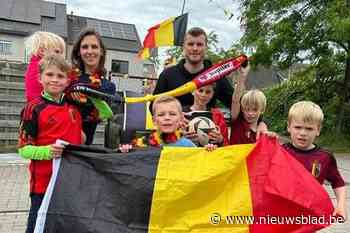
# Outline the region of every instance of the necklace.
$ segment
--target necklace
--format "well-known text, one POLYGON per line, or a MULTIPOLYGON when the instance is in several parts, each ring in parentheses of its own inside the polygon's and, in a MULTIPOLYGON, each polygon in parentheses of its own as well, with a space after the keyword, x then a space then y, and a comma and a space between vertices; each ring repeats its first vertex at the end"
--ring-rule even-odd
POLYGON ((176 132, 170 133, 162 133, 157 130, 153 132, 152 132, 150 136, 149 137, 149 145, 158 147, 165 144, 169 144, 174 143, 180 139, 182 135, 181 134, 179 130, 174 131, 176 132))

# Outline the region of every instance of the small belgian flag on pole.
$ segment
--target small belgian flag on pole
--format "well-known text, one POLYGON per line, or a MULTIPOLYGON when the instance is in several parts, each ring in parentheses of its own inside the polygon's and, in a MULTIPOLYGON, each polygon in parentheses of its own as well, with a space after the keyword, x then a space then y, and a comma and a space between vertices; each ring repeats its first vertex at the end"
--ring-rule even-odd
POLYGON ((186 32, 188 17, 188 13, 179 16, 170 18, 148 29, 148 33, 145 38, 143 42, 143 46, 139 52, 138 56, 143 59, 147 59, 150 55, 150 49, 159 47, 164 46, 182 46, 184 38, 186 32))

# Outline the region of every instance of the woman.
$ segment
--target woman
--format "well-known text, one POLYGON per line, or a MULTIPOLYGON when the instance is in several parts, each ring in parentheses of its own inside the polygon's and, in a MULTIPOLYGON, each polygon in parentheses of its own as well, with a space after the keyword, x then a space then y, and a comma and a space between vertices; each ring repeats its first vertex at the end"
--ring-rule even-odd
MULTIPOLYGON (((93 28, 87 28, 81 32, 72 49, 71 60, 73 67, 73 69, 71 73, 72 85, 79 83, 81 83, 99 91, 113 95, 115 94, 116 88, 114 84, 105 78, 106 72, 105 68, 104 68, 106 56, 106 50, 100 35, 93 28)), ((80 110, 82 116, 83 122, 82 128, 86 136, 85 144, 88 145, 92 144, 97 125, 100 121, 99 114, 91 100, 81 93, 70 93, 69 97, 79 104, 80 110)))
MULTIPOLYGON (((224 117, 223 113, 217 108, 215 108, 211 101, 214 95, 215 89, 215 84, 202 87, 198 89, 193 92, 194 100, 194 104, 191 106, 185 106, 183 109, 186 118, 189 119, 193 116, 200 116, 201 114, 204 116, 209 116, 216 126, 217 126, 215 130, 213 130, 208 133, 209 139, 209 143, 215 144, 221 146, 228 145, 228 131, 224 117)), ((194 132, 185 133, 185 136, 196 142, 198 135, 194 132)))

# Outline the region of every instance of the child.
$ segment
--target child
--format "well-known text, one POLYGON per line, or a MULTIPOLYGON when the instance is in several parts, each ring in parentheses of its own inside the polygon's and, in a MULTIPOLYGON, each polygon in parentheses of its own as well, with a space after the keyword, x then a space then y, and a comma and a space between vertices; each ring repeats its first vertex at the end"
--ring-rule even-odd
MULTIPOLYGON (((208 133, 210 143, 215 144, 219 146, 223 146, 228 145, 228 131, 223 113, 217 108, 213 106, 215 105, 210 103, 215 93, 215 84, 211 84, 198 89, 193 92, 194 100, 194 104, 191 106, 185 106, 182 111, 185 112, 185 118, 191 118, 195 116, 195 115, 207 117, 215 123, 216 129, 208 133)), ((185 136, 195 142, 198 136, 195 132, 188 132, 185 136)))
MULTIPOLYGON (((230 144, 242 144, 255 143, 256 141, 258 126, 265 125, 266 130, 261 130, 268 134, 266 125, 259 120, 261 116, 265 110, 266 104, 266 97, 261 91, 257 90, 251 90, 246 93, 241 97, 242 94, 245 89, 245 84, 249 70, 249 66, 246 68, 241 68, 239 77, 237 80, 237 84, 232 97, 231 114, 232 120, 231 131, 230 144)), ((272 132, 270 136, 274 136, 272 132)))
POLYGON ((39 63, 43 56, 54 53, 64 56, 65 52, 65 43, 63 39, 59 36, 55 34, 48 32, 38 31, 28 38, 25 43, 28 53, 31 57, 25 75, 25 90, 27 102, 29 102, 34 99, 40 96, 43 88, 39 81, 39 63))
MULTIPOLYGON (((196 147, 192 142, 192 141, 182 136, 179 129, 184 117, 182 112, 182 108, 180 102, 175 98, 171 96, 161 96, 156 99, 153 103, 152 109, 153 117, 153 124, 157 127, 157 131, 153 132, 150 136, 149 143, 152 146, 158 146, 165 145, 169 146, 190 147, 196 147)), ((128 152, 132 147, 129 145, 121 145, 119 149, 123 152, 128 152)), ((209 144, 205 147, 209 151, 216 149, 216 145, 209 144)))
POLYGON ((296 103, 290 108, 288 116, 288 124, 287 128, 291 138, 291 143, 284 144, 283 147, 300 162, 303 164, 306 169, 312 173, 312 174, 318 181, 322 185, 325 179, 330 182, 334 191, 337 200, 337 204, 333 215, 342 215, 346 220, 346 193, 345 184, 337 168, 336 160, 331 152, 325 150, 314 144, 314 140, 320 134, 322 123, 324 116, 320 107, 315 103, 308 101, 301 101, 296 103))
POLYGON ((65 102, 63 91, 68 86, 70 81, 67 75, 70 67, 65 61, 62 56, 52 54, 44 57, 40 63, 40 77, 39 81, 43 87, 43 92, 41 96, 26 104, 21 114, 21 118, 19 142, 19 154, 24 158, 32 160, 29 166, 30 176, 30 188, 31 206, 28 219, 27 229, 26 233, 33 233, 38 210, 42 201, 52 173, 52 159, 60 157, 64 148, 62 145, 56 145, 55 143, 58 138, 73 144, 81 144, 82 138, 81 117, 77 108, 65 102))

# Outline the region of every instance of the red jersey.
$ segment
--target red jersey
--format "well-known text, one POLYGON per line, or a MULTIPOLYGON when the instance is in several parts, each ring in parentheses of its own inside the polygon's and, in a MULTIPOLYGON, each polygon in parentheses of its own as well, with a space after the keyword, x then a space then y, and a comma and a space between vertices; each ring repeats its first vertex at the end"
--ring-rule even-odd
POLYGON ((244 118, 242 114, 240 113, 237 119, 233 120, 232 123, 231 128, 230 143, 231 145, 240 144, 248 144, 255 143, 256 141, 256 132, 251 129, 249 124, 244 118))
MULTIPOLYGON (((82 123, 80 114, 77 108, 67 103, 63 99, 62 103, 57 103, 40 96, 39 98, 35 99, 27 104, 22 111, 21 116, 21 123, 19 145, 21 147, 28 145, 41 146, 54 144, 58 138, 73 144, 81 144, 81 133, 82 129, 81 127, 82 123)), ((30 181, 30 191, 33 193, 45 193, 48 184, 52 173, 52 160, 31 160, 29 167, 31 176, 30 181)))
POLYGON ((323 184, 325 180, 329 181, 331 184, 333 189, 344 186, 345 184, 343 179, 341 176, 337 167, 336 159, 334 158, 333 154, 317 146, 312 149, 304 151, 294 147, 291 143, 287 143, 282 146, 295 158, 318 180, 320 184, 323 184))

